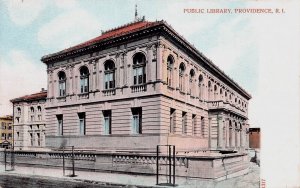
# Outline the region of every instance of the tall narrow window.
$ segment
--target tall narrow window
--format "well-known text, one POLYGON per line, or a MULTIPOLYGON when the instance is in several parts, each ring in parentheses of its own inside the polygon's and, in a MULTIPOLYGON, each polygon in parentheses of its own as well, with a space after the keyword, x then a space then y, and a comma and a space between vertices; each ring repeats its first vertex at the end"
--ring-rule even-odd
POLYGON ((198 80, 199 94, 199 99, 202 100, 203 94, 202 88, 203 76, 201 75, 200 74, 198 80))
POLYGON ((113 61, 111 60, 109 60, 104 63, 105 72, 104 70, 105 76, 105 89, 111 89, 115 88, 115 65, 113 61))
POLYGON ((192 114, 192 135, 196 135, 197 131, 196 120, 196 115, 194 114, 192 114))
POLYGON ((233 122, 229 121, 229 146, 232 147, 233 147, 233 141, 232 143, 233 136, 233 132, 232 123, 233 122))
POLYGON ((138 53, 134 55, 133 60, 133 84, 136 85, 142 84, 146 83, 146 75, 145 71, 146 61, 145 55, 141 53, 138 53))
POLYGON ((172 55, 169 55, 167 59, 167 82, 168 86, 172 87, 170 86, 172 86, 172 82, 173 72, 174 59, 172 55))
POLYGON ((89 71, 87 67, 85 66, 84 66, 80 68, 80 88, 81 93, 85 93, 89 91, 89 71))
POLYGON ((65 72, 61 71, 58 73, 59 81, 59 96, 61 97, 66 95, 66 77, 65 72))
POLYGON ((30 135, 31 146, 35 145, 34 144, 33 134, 31 132, 30 135))
POLYGON ((37 141, 39 147, 41 145, 40 134, 41 133, 37 133, 37 141))
POLYGON ((201 118, 201 134, 203 138, 205 134, 205 119, 202 115, 201 118))
POLYGON ((214 100, 217 100, 218 92, 217 94, 217 89, 218 89, 217 85, 214 85, 214 100))
POLYGON ((208 81, 208 100, 211 100, 212 96, 211 98, 211 83, 212 82, 208 81))
POLYGON ((176 109, 170 108, 170 133, 175 133, 175 110, 176 109))
POLYGON ((193 92, 193 87, 194 89, 193 85, 193 81, 195 73, 196 72, 192 69, 190 70, 189 79, 189 92, 192 96, 193 92))
POLYGON ((142 134, 142 108, 132 108, 132 133, 135 134, 142 134))
POLYGON ((31 122, 35 121, 34 120, 34 115, 31 115, 31 122))
POLYGON ((183 134, 187 134, 187 113, 186 112, 182 112, 182 132, 183 134))
POLYGON ((30 110, 31 113, 34 113, 34 107, 31 107, 30 110))
POLYGON ((179 90, 182 91, 183 91, 184 87, 184 75, 185 67, 184 63, 181 63, 179 67, 179 90))
POLYGON ((17 115, 20 116, 21 114, 21 108, 19 106, 17 109, 17 115))
POLYGON ((111 110, 105 110, 104 112, 103 110, 103 115, 104 119, 103 124, 103 132, 106 136, 107 135, 111 134, 111 110))
POLYGON ((57 135, 59 136, 63 135, 63 115, 57 115, 57 131, 58 129, 57 135))
POLYGON ((85 135, 86 133, 86 120, 85 113, 78 113, 79 121, 79 135, 85 135))

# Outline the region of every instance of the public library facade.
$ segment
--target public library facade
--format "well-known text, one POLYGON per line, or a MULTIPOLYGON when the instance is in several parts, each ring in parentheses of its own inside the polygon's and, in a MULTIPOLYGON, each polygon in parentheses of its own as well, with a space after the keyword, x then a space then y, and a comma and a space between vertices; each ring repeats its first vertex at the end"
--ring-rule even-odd
POLYGON ((149 22, 141 19, 132 23, 104 32, 97 38, 59 52, 42 57, 42 61, 47 65, 48 83, 48 91, 45 120, 46 124, 46 146, 57 147, 72 145, 85 150, 153 152, 157 145, 175 145, 177 151, 226 150, 237 150, 242 152, 248 145, 248 102, 251 96, 180 35, 164 21, 149 22))

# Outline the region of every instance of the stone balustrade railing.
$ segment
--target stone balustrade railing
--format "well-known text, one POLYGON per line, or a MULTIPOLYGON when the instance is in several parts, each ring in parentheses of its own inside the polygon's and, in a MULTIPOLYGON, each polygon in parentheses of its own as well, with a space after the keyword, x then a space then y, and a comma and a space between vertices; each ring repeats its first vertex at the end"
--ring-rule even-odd
POLYGON ((146 90, 147 87, 146 84, 141 84, 143 85, 135 85, 131 86, 131 89, 132 93, 141 92, 147 91, 146 90))
POLYGON ((115 95, 116 91, 115 93, 115 89, 106 89, 108 90, 103 90, 102 92, 104 97, 105 96, 110 96, 115 95))

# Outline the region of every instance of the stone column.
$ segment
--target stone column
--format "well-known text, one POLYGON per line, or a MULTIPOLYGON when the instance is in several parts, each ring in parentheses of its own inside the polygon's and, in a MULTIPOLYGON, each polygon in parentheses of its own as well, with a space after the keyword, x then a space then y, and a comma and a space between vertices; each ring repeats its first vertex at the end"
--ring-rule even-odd
POLYGON ((222 148, 223 146, 223 125, 224 127, 223 120, 223 115, 221 114, 217 116, 218 126, 218 139, 217 137, 218 143, 218 148, 222 148))
POLYGON ((151 46, 149 46, 145 49, 147 50, 147 54, 146 61, 147 61, 146 66, 147 72, 146 76, 147 78, 146 77, 147 82, 151 82, 152 81, 152 77, 151 72, 155 70, 152 68, 152 55, 151 46))
POLYGON ((157 55, 157 75, 156 79, 157 81, 161 81, 162 79, 162 64, 163 48, 164 46, 160 43, 158 44, 157 55))
POLYGON ((211 149, 211 117, 209 117, 208 120, 208 141, 209 149, 211 149))
POLYGON ((74 69, 74 65, 70 65, 69 69, 68 73, 69 71, 68 77, 69 75, 68 83, 67 81, 68 89, 67 93, 70 95, 76 92, 73 91, 73 81, 74 77, 73 79, 74 72, 73 74, 74 69))
POLYGON ((124 55, 123 52, 120 56, 119 61, 119 87, 123 87, 124 85, 124 55))

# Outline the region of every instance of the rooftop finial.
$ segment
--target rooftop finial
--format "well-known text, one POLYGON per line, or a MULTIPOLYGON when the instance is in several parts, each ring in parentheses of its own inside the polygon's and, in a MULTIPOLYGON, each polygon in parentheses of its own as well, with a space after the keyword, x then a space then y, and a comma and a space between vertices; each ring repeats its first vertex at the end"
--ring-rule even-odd
POLYGON ((146 20, 145 19, 144 15, 141 19, 141 17, 138 17, 137 4, 135 4, 135 17, 134 22, 142 21, 146 20))
POLYGON ((135 4, 135 21, 138 21, 138 17, 137 8, 137 4, 135 4))

